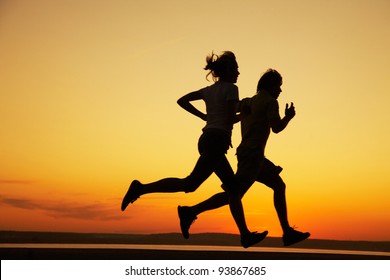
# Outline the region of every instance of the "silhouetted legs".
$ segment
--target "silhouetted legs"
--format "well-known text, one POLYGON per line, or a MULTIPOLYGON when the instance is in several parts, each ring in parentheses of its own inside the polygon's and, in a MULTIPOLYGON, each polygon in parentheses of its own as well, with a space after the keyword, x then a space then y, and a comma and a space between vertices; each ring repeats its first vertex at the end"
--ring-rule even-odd
POLYGON ((241 200, 241 195, 239 191, 239 186, 236 185, 234 173, 225 155, 222 156, 213 154, 203 153, 200 157, 192 173, 188 177, 183 179, 177 178, 166 178, 152 183, 142 184, 141 195, 152 193, 183 192, 194 192, 214 171, 226 187, 227 191, 223 193, 223 205, 229 204, 232 215, 239 229, 241 235, 246 235, 250 233, 249 229, 247 227, 241 200))
POLYGON ((234 173, 225 155, 230 143, 230 136, 223 131, 214 130, 210 130, 203 133, 199 140, 198 147, 200 156, 193 170, 189 176, 185 178, 166 178, 152 183, 142 184, 138 181, 133 181, 123 199, 121 208, 123 212, 130 202, 132 203, 141 196, 149 193, 190 192, 195 191, 214 171, 225 186, 226 192, 227 204, 229 204, 232 215, 239 229, 241 236, 241 240, 244 247, 248 247, 258 242, 265 237, 259 236, 259 234, 251 233, 247 227, 245 220, 243 209, 241 201, 241 197, 234 173))
MULTIPOLYGON (((287 214, 286 193, 285 195, 286 186, 279 174, 283 168, 275 165, 267 159, 262 162, 257 161, 254 157, 249 156, 245 158, 241 158, 236 177, 241 189, 240 195, 242 198, 247 191, 255 181, 260 182, 273 189, 274 193, 273 201, 283 232, 283 240, 285 245, 287 246, 303 240, 309 237, 310 233, 302 233, 294 230, 289 224, 287 214)), ((181 229, 184 237, 189 239, 189 229, 191 225, 200 213, 221 207, 228 204, 229 199, 226 192, 221 192, 198 204, 191 207, 181 206, 178 207, 181 229)))

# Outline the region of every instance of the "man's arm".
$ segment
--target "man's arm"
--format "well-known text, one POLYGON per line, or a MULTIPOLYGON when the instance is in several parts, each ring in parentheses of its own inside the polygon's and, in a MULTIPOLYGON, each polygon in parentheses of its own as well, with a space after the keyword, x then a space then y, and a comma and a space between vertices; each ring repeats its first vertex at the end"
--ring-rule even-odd
POLYGON ((178 99, 177 103, 184 109, 190 113, 200 118, 205 121, 207 121, 207 115, 203 113, 196 108, 190 103, 191 101, 200 100, 202 99, 202 96, 200 91, 197 91, 189 93, 178 99))
POLYGON ((289 122, 295 115, 296 114, 294 105, 295 104, 291 103, 290 108, 287 103, 286 105, 285 112, 285 117, 279 120, 275 120, 270 123, 272 130, 274 133, 278 133, 284 130, 287 126, 289 122))

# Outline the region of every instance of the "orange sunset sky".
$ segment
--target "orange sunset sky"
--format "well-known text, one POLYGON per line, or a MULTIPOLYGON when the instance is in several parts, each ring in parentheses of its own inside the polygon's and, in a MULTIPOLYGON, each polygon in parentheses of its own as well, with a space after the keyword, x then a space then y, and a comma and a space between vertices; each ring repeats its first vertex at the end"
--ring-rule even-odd
MULTIPOLYGON (((286 183, 290 223, 299 230, 312 232, 312 238, 350 240, 390 240, 390 111, 390 4, 389 0, 271 1, 254 0, 234 1, 194 1, 172 0, 161 1, 101 0, 1 0, 0 8, 0 230, 130 233, 163 233, 180 231, 176 210, 177 205, 192 205, 221 190, 218 178, 214 174, 194 193, 153 194, 143 197, 124 212, 120 212, 120 203, 131 181, 136 178, 145 183, 166 177, 186 177, 192 169, 198 157, 196 145, 204 123, 179 107, 175 101, 184 94, 211 84, 205 78, 205 57, 212 51, 221 52, 229 49, 236 54, 241 74, 237 83, 241 98, 253 96, 259 77, 268 68, 275 68, 284 76, 283 92, 279 99, 282 117, 285 103, 294 102, 297 114, 286 130, 277 135, 271 134, 266 151, 267 157, 285 169, 281 174, 286 183)), ((281 236, 281 231, 272 202, 272 190, 256 182, 243 199, 248 225, 251 230, 268 230, 270 236, 281 236)), ((191 232, 219 232, 238 233, 227 206, 199 216, 191 232)), ((235 149, 240 142, 239 123, 233 131, 233 148, 227 155, 235 171, 236 167, 235 149)), ((204 109, 203 103, 195 103, 199 108, 204 109)))

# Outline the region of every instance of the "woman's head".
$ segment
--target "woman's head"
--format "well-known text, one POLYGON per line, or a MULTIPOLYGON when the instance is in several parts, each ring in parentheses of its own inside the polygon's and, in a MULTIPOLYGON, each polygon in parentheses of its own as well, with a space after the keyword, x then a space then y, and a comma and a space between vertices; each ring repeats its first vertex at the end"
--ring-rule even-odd
POLYGON ((239 74, 238 69, 238 65, 234 53, 229 51, 225 51, 222 55, 219 56, 213 53, 206 58, 207 63, 204 69, 209 71, 206 78, 211 74, 214 81, 223 81, 235 83, 237 80, 239 74))

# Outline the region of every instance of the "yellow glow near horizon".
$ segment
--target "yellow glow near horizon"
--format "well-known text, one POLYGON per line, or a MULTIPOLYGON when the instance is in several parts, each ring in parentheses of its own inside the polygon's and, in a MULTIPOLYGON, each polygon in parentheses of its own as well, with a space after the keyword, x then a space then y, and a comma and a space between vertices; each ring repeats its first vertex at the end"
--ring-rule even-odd
MULTIPOLYGON (((286 181, 290 223, 312 233, 313 238, 364 240, 389 240, 390 232, 389 186, 390 130, 389 98, 390 34, 389 2, 384 0, 334 1, 222 1, 105 1, 91 1, 7 0, 0 4, 0 119, 2 134, 0 140, 0 210, 7 214, 0 217, 0 230, 29 230, 150 233, 179 231, 175 206, 194 204, 221 190, 216 176, 212 176, 197 192, 190 194, 154 194, 140 199, 124 213, 119 210, 121 199, 132 179, 148 182, 167 177, 184 177, 191 171, 198 157, 196 145, 204 123, 177 107, 176 100, 182 95, 210 84, 205 79, 204 63, 206 55, 212 51, 232 50, 236 54, 241 74, 237 82, 241 98, 253 95, 258 79, 267 68, 275 68, 284 76, 283 92, 279 99, 281 116, 285 103, 294 102, 298 113, 286 130, 270 137, 267 148, 267 157, 284 168, 281 176, 286 181)), ((272 202, 272 191, 257 182, 243 200, 249 227, 254 230, 268 229, 271 236, 280 236, 281 232, 272 202)), ((204 213, 193 226, 193 232, 237 232, 228 207, 204 213)), ((232 144, 237 147, 240 141, 239 125, 235 125, 232 144)), ((236 170, 235 150, 231 149, 227 157, 236 170)))

